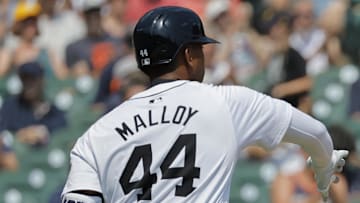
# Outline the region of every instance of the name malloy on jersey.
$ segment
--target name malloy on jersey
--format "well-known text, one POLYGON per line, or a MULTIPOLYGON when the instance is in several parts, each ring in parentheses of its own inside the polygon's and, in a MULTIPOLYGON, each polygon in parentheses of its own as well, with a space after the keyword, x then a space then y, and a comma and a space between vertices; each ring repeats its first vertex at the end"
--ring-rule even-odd
POLYGON ((167 113, 167 106, 162 106, 161 113, 156 116, 154 115, 153 111, 158 111, 150 109, 147 113, 143 114, 138 114, 134 115, 131 123, 122 122, 120 127, 116 127, 115 130, 122 138, 125 142, 130 135, 134 135, 135 133, 139 132, 139 130, 158 125, 163 124, 176 124, 185 126, 194 115, 199 112, 199 111, 190 107, 179 105, 173 114, 167 113))

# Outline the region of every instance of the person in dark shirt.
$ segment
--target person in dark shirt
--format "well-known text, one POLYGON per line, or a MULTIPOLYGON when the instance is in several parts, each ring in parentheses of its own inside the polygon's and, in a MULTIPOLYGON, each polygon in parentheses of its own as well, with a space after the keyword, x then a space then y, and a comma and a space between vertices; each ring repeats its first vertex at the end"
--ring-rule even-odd
POLYGON ((52 132, 58 129, 66 126, 65 114, 44 98, 44 78, 43 80, 44 70, 37 62, 30 62, 19 66, 18 70, 18 74, 23 86, 22 90, 20 94, 6 99, 0 111, 0 132, 6 130, 16 133, 16 134, 20 141, 31 144, 37 144, 46 143, 48 139, 48 135, 52 132))
POLYGON ((307 94, 311 87, 311 79, 306 74, 306 61, 296 50, 289 45, 289 37, 291 32, 292 20, 292 16, 286 12, 274 12, 267 14, 270 16, 266 19, 264 19, 264 28, 266 28, 266 32, 270 40, 271 54, 270 60, 267 66, 267 77, 270 87, 268 92, 271 96, 285 100, 295 107, 299 107, 301 101, 307 94))
POLYGON ((113 59, 119 55, 122 48, 122 40, 113 38, 104 31, 101 24, 101 3, 96 4, 85 3, 83 12, 87 30, 87 33, 85 37, 68 45, 66 48, 65 56, 67 65, 77 77, 86 74, 91 74, 96 77, 100 75, 103 70, 113 59))
POLYGON ((117 58, 108 64, 104 69, 101 74, 99 78, 98 89, 94 101, 94 107, 102 111, 110 106, 114 107, 120 103, 123 98, 121 94, 120 94, 122 86, 126 83, 128 74, 138 71, 135 58, 133 54, 133 50, 131 33, 129 31, 124 38, 124 48, 122 52, 124 56, 117 58))

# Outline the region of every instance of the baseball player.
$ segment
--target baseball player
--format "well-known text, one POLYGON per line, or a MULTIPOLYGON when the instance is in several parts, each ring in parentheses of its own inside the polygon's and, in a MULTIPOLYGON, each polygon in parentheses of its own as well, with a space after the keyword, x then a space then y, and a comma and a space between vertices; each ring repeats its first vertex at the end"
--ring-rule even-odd
POLYGON ((138 67, 151 78, 152 84, 148 89, 134 96, 97 121, 77 141, 71 153, 71 169, 62 196, 64 203, 80 202, 84 203, 154 202, 228 202, 231 179, 239 152, 247 146, 254 143, 267 149, 275 148, 281 141, 299 144, 310 156, 309 160, 315 173, 315 178, 320 192, 325 201, 328 197, 328 190, 335 177, 334 172, 341 171, 345 163, 344 158, 348 152, 344 150, 336 151, 326 129, 323 124, 290 106, 288 103, 240 86, 217 86, 202 84, 204 72, 204 58, 202 46, 209 43, 217 43, 217 41, 206 36, 200 18, 191 10, 180 7, 160 7, 146 13, 137 23, 133 35, 138 67))

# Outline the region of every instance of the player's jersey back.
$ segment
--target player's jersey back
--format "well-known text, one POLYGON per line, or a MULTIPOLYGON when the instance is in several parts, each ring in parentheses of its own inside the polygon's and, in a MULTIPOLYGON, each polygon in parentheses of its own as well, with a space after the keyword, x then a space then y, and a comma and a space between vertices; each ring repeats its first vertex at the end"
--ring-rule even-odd
POLYGON ((232 174, 236 161, 238 152, 245 146, 256 143, 271 148, 280 141, 290 121, 290 108, 286 103, 276 100, 242 87, 234 87, 212 86, 195 82, 183 81, 175 81, 157 85, 133 97, 95 123, 78 141, 72 152, 72 164, 76 164, 78 169, 83 167, 86 175, 71 171, 64 192, 85 188, 75 180, 84 181, 85 177, 87 188, 103 193, 106 202, 134 202, 142 200, 150 200, 154 202, 228 202, 232 174), (86 163, 75 163, 78 157, 86 163))

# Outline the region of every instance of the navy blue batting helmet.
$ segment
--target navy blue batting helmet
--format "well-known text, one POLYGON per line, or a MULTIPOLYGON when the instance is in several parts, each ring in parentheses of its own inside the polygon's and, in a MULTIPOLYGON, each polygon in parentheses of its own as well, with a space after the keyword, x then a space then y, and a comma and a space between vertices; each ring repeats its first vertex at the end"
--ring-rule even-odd
POLYGON ((167 6, 156 8, 146 13, 137 23, 133 34, 133 38, 137 63, 139 68, 146 73, 151 73, 158 65, 165 64, 169 64, 174 61, 179 51, 184 45, 198 43, 198 44, 219 43, 215 40, 210 38, 205 35, 203 25, 198 15, 190 9, 174 6, 167 6))

